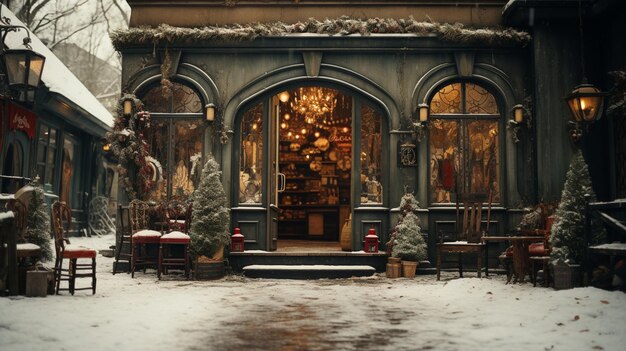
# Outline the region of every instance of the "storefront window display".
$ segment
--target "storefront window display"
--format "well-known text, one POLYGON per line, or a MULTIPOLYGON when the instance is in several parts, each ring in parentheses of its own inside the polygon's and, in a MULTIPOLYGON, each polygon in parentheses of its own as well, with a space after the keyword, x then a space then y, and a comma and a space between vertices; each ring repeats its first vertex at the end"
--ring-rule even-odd
POLYGON ((471 192, 491 193, 493 202, 500 202, 500 148, 499 144, 500 118, 495 97, 485 89, 473 83, 454 83, 440 89, 431 101, 430 156, 431 203, 450 203, 456 201, 455 194, 471 192))
POLYGON ((360 174, 361 184, 361 204, 382 204, 383 200, 382 173, 382 117, 380 113, 367 104, 363 103, 361 107, 361 170, 360 174))
POLYGON ((262 153, 263 147, 263 104, 259 103, 244 113, 241 123, 241 140, 239 197, 239 202, 247 204, 260 204, 262 200, 262 177, 263 171, 262 167, 263 163, 262 153))

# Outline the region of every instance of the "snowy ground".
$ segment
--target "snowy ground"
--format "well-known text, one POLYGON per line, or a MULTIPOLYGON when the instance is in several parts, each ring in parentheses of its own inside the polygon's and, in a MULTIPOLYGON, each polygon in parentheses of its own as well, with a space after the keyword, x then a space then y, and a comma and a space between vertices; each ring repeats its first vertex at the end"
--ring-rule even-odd
MULTIPOLYGON (((503 277, 455 279, 452 274, 438 283, 434 276, 390 280, 381 275, 370 278, 304 281, 300 280, 259 280, 233 276, 217 281, 187 281, 177 276, 159 282, 153 274, 137 274, 135 280, 125 273, 110 275, 112 259, 98 256, 98 293, 93 296, 87 291, 42 298, 13 297, 0 299, 0 350, 310 350, 624 350, 626 339, 623 326, 626 319, 626 294, 587 288, 559 291, 543 288, 533 288, 531 284, 506 285, 503 277)), ((108 247, 114 240, 112 236, 103 238, 76 238, 71 242, 100 249, 108 247)))

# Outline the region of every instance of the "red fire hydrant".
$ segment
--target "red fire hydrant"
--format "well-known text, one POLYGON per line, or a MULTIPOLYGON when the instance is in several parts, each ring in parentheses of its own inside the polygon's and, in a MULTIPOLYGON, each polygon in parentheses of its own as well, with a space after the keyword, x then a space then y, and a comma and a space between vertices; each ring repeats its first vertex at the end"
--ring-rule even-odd
POLYGON ((244 237, 241 233, 239 228, 234 228, 234 232, 232 236, 231 237, 231 247, 230 251, 233 252, 244 252, 244 237))
POLYGON ((364 251, 368 253, 376 253, 378 252, 379 242, 378 237, 374 228, 370 228, 372 229, 369 229, 368 233, 365 237, 365 247, 364 251))

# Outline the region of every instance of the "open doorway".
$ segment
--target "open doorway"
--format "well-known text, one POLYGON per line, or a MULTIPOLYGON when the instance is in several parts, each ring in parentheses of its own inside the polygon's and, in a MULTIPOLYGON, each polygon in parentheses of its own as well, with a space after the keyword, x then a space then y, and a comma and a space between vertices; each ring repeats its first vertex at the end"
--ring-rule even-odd
POLYGON ((278 206, 281 210, 278 216, 278 251, 340 251, 340 234, 343 224, 351 212, 351 172, 353 152, 352 137, 353 100, 351 96, 333 88, 315 87, 301 87, 279 93, 275 100, 278 105, 277 127, 278 151, 278 171, 282 178, 278 187, 278 206))

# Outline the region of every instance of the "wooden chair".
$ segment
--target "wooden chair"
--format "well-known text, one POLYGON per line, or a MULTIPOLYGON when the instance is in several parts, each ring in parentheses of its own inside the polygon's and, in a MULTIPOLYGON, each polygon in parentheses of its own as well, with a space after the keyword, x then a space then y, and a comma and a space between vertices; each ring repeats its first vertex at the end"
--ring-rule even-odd
POLYGON ((150 249, 150 245, 155 246, 159 245, 161 234, 159 231, 149 229, 149 205, 143 201, 135 199, 130 202, 129 209, 131 234, 131 277, 134 278, 134 274, 137 268, 143 268, 144 274, 147 267, 153 267, 158 268, 158 254, 151 254, 150 249))
POLYGON ((482 259, 484 255, 486 244, 480 241, 481 236, 488 233, 489 229, 491 206, 491 195, 479 193, 472 193, 459 196, 461 201, 457 201, 456 210, 455 237, 452 238, 444 233, 440 233, 440 239, 437 245, 437 280, 440 280, 440 274, 442 262, 442 256, 445 254, 454 253, 458 254, 458 268, 460 277, 463 277, 463 254, 470 253, 477 255, 477 273, 479 278, 481 277, 482 259), (488 205, 487 216, 487 224, 484 232, 482 228, 483 205, 486 201, 488 205), (464 203, 461 215, 460 202, 464 203))
POLYGON ((69 229, 71 225, 71 211, 65 202, 56 201, 52 207, 52 228, 54 233, 55 239, 56 260, 54 269, 56 286, 56 295, 61 290, 69 290, 70 294, 74 295, 75 290, 80 290, 91 289, 94 295, 96 291, 96 258, 97 252, 93 249, 71 245, 67 235, 69 229), (76 278, 86 278, 91 277, 91 287, 76 288, 75 283, 76 278), (61 289, 60 286, 61 281, 68 281, 68 289, 61 289), (91 259, 91 263, 86 263, 78 262, 79 259, 91 259), (63 264, 66 259, 68 260, 68 267, 64 268, 63 264))
POLYGON ((191 212, 191 205, 186 206, 183 202, 173 201, 161 207, 161 214, 164 232, 160 239, 159 257, 157 277, 160 279, 163 272, 167 273, 169 268, 183 268, 187 279, 189 278, 190 265, 189 262, 189 248, 191 241, 190 237, 187 233, 190 226, 191 212))
POLYGON ((543 285, 548 287, 550 280, 550 276, 549 265, 551 249, 550 240, 552 226, 556 219, 556 215, 551 215, 546 218, 544 229, 538 229, 534 231, 534 234, 540 236, 542 240, 536 243, 533 243, 529 245, 528 249, 531 266, 530 276, 534 286, 536 286, 539 267, 540 265, 543 272, 543 285))
POLYGON ((16 232, 17 245, 16 246, 16 253, 20 266, 29 266, 34 264, 37 260, 41 259, 42 252, 41 247, 33 243, 29 243, 26 237, 27 217, 27 209, 24 203, 18 199, 12 199, 6 204, 6 208, 14 213, 16 232))
POLYGON ((119 264, 120 259, 128 262, 128 266, 130 269, 132 258, 132 238, 130 226, 130 220, 129 207, 127 206, 118 205, 117 216, 120 224, 117 233, 115 261, 113 267, 113 274, 116 274, 119 264))

